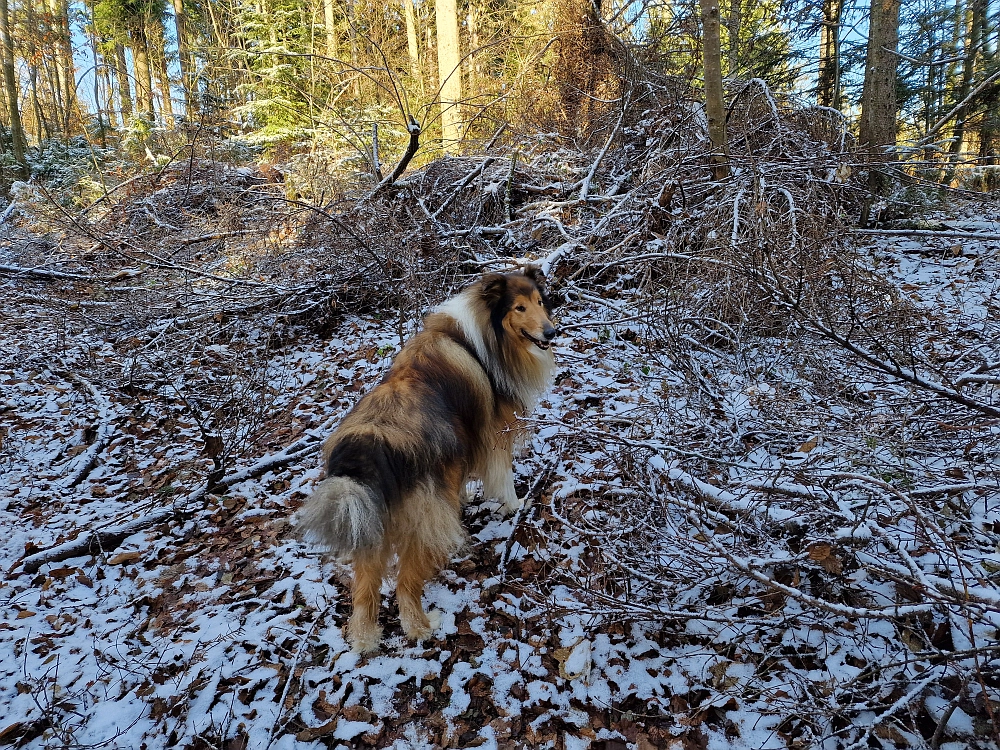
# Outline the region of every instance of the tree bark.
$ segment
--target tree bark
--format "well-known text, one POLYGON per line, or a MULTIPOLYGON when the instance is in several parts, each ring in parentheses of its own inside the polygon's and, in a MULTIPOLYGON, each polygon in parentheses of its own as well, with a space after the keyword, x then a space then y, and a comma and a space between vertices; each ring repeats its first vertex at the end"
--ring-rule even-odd
POLYGON ((173 126, 173 108, 172 95, 166 57, 166 37, 165 28, 161 17, 154 16, 147 28, 151 29, 155 37, 152 47, 153 59, 155 66, 156 75, 161 95, 161 113, 165 121, 169 126, 173 126))
POLYGON ((113 57, 113 66, 118 89, 120 108, 122 115, 123 124, 128 122, 133 117, 133 101, 131 91, 131 85, 128 73, 125 49, 122 44, 116 44, 113 57))
MULTIPOLYGON (((60 72, 63 89, 62 97, 64 104, 64 118, 63 127, 65 133, 70 134, 74 129, 73 119, 78 111, 75 66, 69 18, 69 7, 68 0, 53 0, 52 8, 56 12, 60 66, 60 72)), ((76 123, 81 130, 83 123, 76 123)))
MULTIPOLYGON (((986 10, 986 0, 971 0, 966 11, 967 25, 961 82, 954 99, 962 103, 971 93, 983 35, 986 10)), ((959 107, 955 115, 956 120, 953 132, 953 139, 948 149, 954 161, 961 152, 966 133, 966 120, 971 108, 971 103, 959 107)))
POLYGON ((188 33, 186 11, 183 0, 172 0, 174 15, 175 30, 177 36, 179 63, 181 70, 181 80, 186 116, 191 119, 196 116, 199 108, 198 95, 198 87, 196 73, 196 65, 191 50, 188 33))
POLYGON ((897 107, 896 90, 897 51, 898 39, 900 0, 872 0, 866 63, 862 97, 862 109, 860 123, 860 144, 881 155, 885 155, 887 147, 894 147, 896 142, 897 107))
POLYGON ((28 179, 29 171, 25 156, 26 146, 26 141, 20 117, 19 104, 19 95, 20 87, 17 81, 14 60, 14 54, 10 26, 8 0, 0 0, 0 43, 2 43, 2 61, 3 73, 10 123, 12 147, 14 158, 19 167, 21 179, 28 179))
POLYGON ((336 59, 339 53, 338 46, 336 23, 334 0, 323 0, 324 21, 325 51, 326 56, 332 58, 336 59))
POLYGON ((729 76, 736 76, 739 69, 739 31, 742 24, 742 0, 730 0, 729 14, 726 23, 728 40, 727 59, 727 70, 729 76))
POLYGON ((437 36, 437 50, 442 130, 442 145, 445 151, 454 151, 461 138, 461 117, 460 104, 462 97, 461 70, 461 58, 456 0, 436 0, 435 13, 437 36))
POLYGON ((817 88, 817 103, 822 106, 840 109, 840 29, 843 6, 843 0, 823 0, 821 34, 819 56, 819 70, 817 88))
POLYGON ((136 105, 139 115, 146 118, 152 123, 155 119, 152 90, 152 80, 145 29, 140 24, 130 32, 132 53, 135 71, 135 93, 136 105))
POLYGON ((728 161, 726 131, 726 113, 724 101, 722 70, 720 12, 718 0, 700 0, 703 29, 703 48, 705 103, 709 137, 711 142, 713 171, 716 179, 721 179, 728 175, 728 161))
POLYGON ((422 99, 424 95, 424 88, 420 62, 416 17, 413 0, 402 0, 406 25, 408 53, 410 61, 410 67, 411 75, 422 99))

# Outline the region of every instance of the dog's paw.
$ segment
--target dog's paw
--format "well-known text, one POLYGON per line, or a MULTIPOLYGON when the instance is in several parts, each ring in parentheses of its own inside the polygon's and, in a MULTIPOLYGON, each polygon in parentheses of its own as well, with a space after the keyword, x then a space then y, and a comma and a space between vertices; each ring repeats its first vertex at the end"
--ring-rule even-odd
POLYGON ((434 609, 427 612, 427 616, 431 632, 433 633, 437 632, 441 629, 443 620, 443 614, 440 610, 434 609))
POLYGON ((416 641, 420 641, 428 639, 431 635, 433 628, 431 623, 426 615, 421 618, 404 618, 402 622, 404 632, 409 639, 416 641))
POLYGON ((381 640, 382 632, 380 627, 359 623, 352 620, 347 627, 346 638, 351 647, 352 651, 359 654, 366 654, 374 652, 378 650, 381 640))
POLYGON ((504 499, 500 510, 506 515, 513 515, 520 511, 524 506, 524 500, 514 495, 504 499))

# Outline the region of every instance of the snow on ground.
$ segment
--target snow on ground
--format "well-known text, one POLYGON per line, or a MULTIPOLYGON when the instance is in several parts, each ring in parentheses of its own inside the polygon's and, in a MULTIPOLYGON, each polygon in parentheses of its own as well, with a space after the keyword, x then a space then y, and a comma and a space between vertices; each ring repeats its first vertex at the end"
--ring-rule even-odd
MULTIPOLYGON (((843 746, 837 714, 864 734, 858 746, 925 745, 935 726, 923 738, 895 723, 891 708, 918 687, 950 685, 951 667, 915 657, 929 637, 937 647, 980 652, 983 680, 964 689, 986 706, 996 676, 998 472, 983 466, 975 445, 931 456, 915 434, 913 456, 899 453, 893 413, 909 398, 902 387, 859 370, 847 378, 873 418, 861 437, 837 426, 853 424, 849 404, 819 392, 801 373, 816 366, 779 341, 762 340, 746 361, 704 348, 681 373, 651 331, 639 323, 611 323, 622 311, 577 302, 562 308, 556 383, 533 417, 533 435, 516 465, 519 493, 538 486, 531 509, 513 519, 478 498, 465 509, 469 545, 426 590, 425 603, 440 623, 433 641, 414 645, 403 637, 388 583, 384 591, 385 648, 370 658, 351 654, 344 640, 346 570, 295 538, 292 515, 320 474, 318 449, 295 462, 192 500, 214 463, 202 429, 183 397, 183 367, 161 380, 128 382, 138 365, 122 360, 113 331, 103 338, 33 312, 30 301, 14 300, 0 331, 0 568, 0 745, 240 749, 341 747, 764 748, 843 746), (927 572, 925 593, 952 585, 955 571, 906 514, 880 505, 861 483, 829 490, 830 513, 793 546, 742 538, 738 525, 793 529, 799 505, 820 490, 812 479, 839 472, 865 473, 915 493, 947 483, 963 486, 948 495, 980 532, 962 553, 980 577, 966 582, 986 608, 976 623, 915 613, 908 626, 850 615, 866 607, 924 605, 921 593, 902 601, 890 580, 912 574, 907 559, 927 572), (21 558, 104 525, 116 525, 174 504, 172 517, 102 550, 23 571, 21 558), (822 571, 843 578, 843 591, 864 589, 873 534, 897 521, 906 554, 859 598, 829 595, 834 608, 814 611, 797 590, 820 596, 822 571), (104 423, 112 427, 92 469, 82 466, 104 423), (756 588, 751 571, 765 571, 792 593, 756 588), (730 460, 701 460, 710 442, 729 441, 730 460), (872 703, 873 669, 885 676, 872 703), (698 425, 706 412, 714 414, 716 426, 698 425)), ((255 432, 233 428, 226 439, 246 441, 237 469, 337 420, 383 373, 400 342, 393 322, 352 315, 325 341, 304 331, 255 370, 266 382, 267 407, 255 432)), ((916 304, 961 327, 984 330, 998 317, 1000 270, 996 243, 956 244, 955 239, 877 240, 870 258, 916 304)), ((944 747, 992 747, 986 708, 974 716, 930 690, 923 715, 937 722, 948 713, 944 747)), ((976 427, 974 440, 997 439, 997 420, 976 427)), ((937 423, 946 436, 963 432, 957 421, 937 423)))

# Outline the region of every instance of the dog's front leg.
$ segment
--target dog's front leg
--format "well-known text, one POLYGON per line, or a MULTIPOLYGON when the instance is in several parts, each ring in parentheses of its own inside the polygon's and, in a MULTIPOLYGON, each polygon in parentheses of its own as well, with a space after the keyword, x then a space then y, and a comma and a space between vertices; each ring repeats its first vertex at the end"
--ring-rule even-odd
POLYGON ((496 499, 501 502, 505 513, 510 514, 515 512, 521 508, 523 503, 518 497, 515 488, 512 467, 512 458, 510 449, 497 449, 490 455, 488 464, 483 474, 484 497, 496 499))

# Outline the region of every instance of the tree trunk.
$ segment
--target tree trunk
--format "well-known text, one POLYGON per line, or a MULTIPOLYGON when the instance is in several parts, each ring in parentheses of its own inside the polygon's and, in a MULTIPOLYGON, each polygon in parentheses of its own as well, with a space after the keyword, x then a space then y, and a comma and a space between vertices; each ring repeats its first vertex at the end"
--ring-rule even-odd
MULTIPOLYGON (((73 120, 78 111, 75 66, 69 16, 69 7, 68 0, 54 0, 53 8, 58 11, 57 19, 58 41, 60 47, 61 69, 61 75, 63 86, 63 98, 65 110, 64 131, 68 135, 75 130, 73 120)), ((81 129, 83 123, 77 123, 81 129)))
POLYGON ((739 32, 742 22, 742 0, 730 0, 730 7, 726 25, 728 38, 727 61, 727 71, 729 76, 736 76, 739 69, 739 32))
POLYGON ((112 130, 118 130, 120 126, 118 115, 115 107, 113 82, 110 62, 106 56, 102 56, 103 62, 100 71, 102 79, 102 86, 109 125, 112 130))
POLYGON ((440 85, 439 90, 440 94, 442 131, 442 144, 445 151, 454 151, 461 138, 461 117, 460 104, 462 97, 461 70, 461 58, 456 0, 436 0, 435 11, 437 38, 437 54, 440 85))
POLYGON ((167 125, 172 127, 174 123, 172 95, 166 57, 166 37, 164 25, 161 17, 153 17, 148 27, 155 36, 154 43, 151 49, 157 79, 161 95, 161 113, 167 125))
MULTIPOLYGON (((93 24, 86 24, 85 31, 90 47, 94 62, 93 77, 93 87, 94 105, 97 118, 101 144, 103 148, 107 148, 106 137, 106 125, 112 127, 113 111, 113 102, 104 90, 104 83, 106 79, 106 62, 101 56, 95 28, 93 24)), ((89 17, 93 19, 93 5, 89 0, 85 0, 85 7, 89 17)))
POLYGON ((20 88, 16 80, 14 54, 10 29, 10 22, 8 4, 8 0, 0 0, 0 43, 2 43, 2 62, 4 82, 4 86, 7 96, 7 102, 10 121, 12 148, 15 161, 18 165, 22 179, 28 179, 29 171, 25 156, 26 146, 26 141, 20 117, 19 106, 19 94, 20 88))
POLYGON ((29 85, 31 90, 33 110, 35 116, 36 134, 39 141, 52 137, 51 129, 44 113, 38 91, 38 73, 37 66, 33 65, 28 65, 29 81, 29 85))
MULTIPOLYGON (((955 95, 955 101, 962 102, 972 91, 972 86, 980 50, 986 11, 986 0, 971 0, 966 10, 967 28, 961 82, 955 95)), ((966 119, 972 106, 966 105, 958 109, 955 116, 956 121, 953 132, 953 138, 949 149, 953 162, 961 153, 966 133, 966 119)))
POLYGON ((465 85, 467 91, 479 92, 480 67, 479 63, 480 55, 475 53, 480 48, 479 29, 480 12, 474 2, 469 2, 466 20, 469 37, 469 52, 465 66, 465 85))
POLYGON ((713 173, 716 179, 723 179, 728 173, 728 166, 726 132, 726 113, 724 101, 722 70, 720 15, 718 0, 700 0, 703 29, 703 47, 705 102, 708 130, 712 148, 713 173))
POLYGON ((817 88, 817 101, 818 105, 839 109, 841 104, 840 98, 840 29, 843 6, 843 0, 823 0, 821 34, 819 56, 819 70, 817 88))
POLYGON ((866 63, 862 97, 862 109, 860 123, 860 146, 868 148, 882 156, 886 153, 886 147, 895 147, 897 117, 896 94, 897 47, 898 39, 900 0, 872 0, 866 63))
POLYGON ((133 116, 133 102, 124 46, 116 43, 113 58, 113 66, 118 89, 120 108, 122 115, 123 124, 127 123, 133 116))
POLYGON ((130 32, 131 46, 135 71, 135 94, 137 114, 151 122, 155 121, 155 114, 153 105, 152 86, 152 79, 147 48, 146 31, 139 25, 130 32))
MULTIPOLYGON (((348 32, 350 48, 350 64, 354 69, 358 69, 362 66, 359 57, 358 35, 357 31, 358 27, 356 8, 356 0, 347 0, 348 24, 348 32)), ((352 86, 354 96, 360 100, 362 92, 362 87, 361 76, 355 75, 352 86)))
POLYGON ((337 35, 334 0, 323 0, 325 43, 325 53, 327 57, 336 59, 339 53, 337 35))
POLYGON ((424 98, 424 88, 420 62, 416 17, 413 0, 402 0, 406 25, 408 53, 410 61, 410 67, 411 75, 419 91, 420 97, 424 98))
POLYGON ((172 0, 176 34, 177 35, 179 63, 181 71, 181 81, 185 107, 185 113, 188 118, 193 118, 197 115, 199 107, 198 98, 198 87, 196 73, 196 65, 191 50, 188 36, 186 11, 184 5, 184 0, 172 0))

